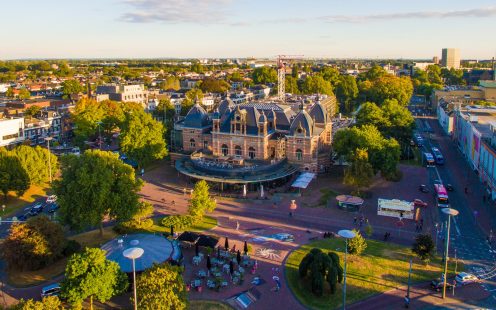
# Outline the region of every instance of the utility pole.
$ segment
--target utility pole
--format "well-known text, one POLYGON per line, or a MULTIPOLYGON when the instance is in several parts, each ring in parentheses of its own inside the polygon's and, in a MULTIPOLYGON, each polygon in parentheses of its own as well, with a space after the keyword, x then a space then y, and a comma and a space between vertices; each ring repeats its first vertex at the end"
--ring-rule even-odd
POLYGON ((408 278, 408 282, 407 293, 406 297, 407 297, 409 301, 410 297, 410 291, 411 279, 412 263, 412 258, 410 258, 410 262, 408 278))

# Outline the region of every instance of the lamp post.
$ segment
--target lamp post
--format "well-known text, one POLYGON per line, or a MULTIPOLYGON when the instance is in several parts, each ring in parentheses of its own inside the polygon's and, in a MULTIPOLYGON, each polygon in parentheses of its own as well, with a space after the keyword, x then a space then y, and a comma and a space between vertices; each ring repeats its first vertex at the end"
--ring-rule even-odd
POLYGON ((46 142, 47 140, 48 155, 49 176, 49 180, 50 184, 52 183, 52 179, 51 162, 51 158, 50 145, 50 141, 53 140, 53 137, 49 137, 51 136, 45 138, 46 142))
POLYGON ((347 263, 347 247, 348 239, 354 238, 356 234, 353 231, 349 230, 340 230, 339 232, 338 230, 338 235, 344 238, 345 238, 345 249, 344 268, 344 276, 343 295, 343 307, 341 308, 345 309, 346 301, 346 283, 347 263))
POLYGON ((135 260, 139 258, 143 255, 144 251, 142 248, 134 247, 133 248, 125 249, 127 250, 123 251, 123 255, 127 258, 132 260, 133 278, 134 298, 134 310, 137 310, 137 299, 136 282, 135 261, 135 260))
POLYGON ((450 220, 452 216, 456 216, 460 213, 456 210, 451 208, 443 208, 442 211, 444 214, 448 215, 447 227, 446 231, 445 250, 444 272, 443 287, 443 291, 442 296, 444 300, 446 296, 447 271, 448 267, 448 257, 449 257, 448 253, 449 247, 450 225, 450 220))

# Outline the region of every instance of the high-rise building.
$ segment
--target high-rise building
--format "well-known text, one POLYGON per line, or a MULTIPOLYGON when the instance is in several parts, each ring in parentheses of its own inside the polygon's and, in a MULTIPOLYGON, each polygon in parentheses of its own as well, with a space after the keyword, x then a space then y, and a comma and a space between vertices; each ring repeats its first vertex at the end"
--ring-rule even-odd
POLYGON ((449 69, 453 68, 457 69, 460 68, 460 53, 459 49, 453 48, 445 48, 443 49, 442 50, 442 66, 447 68, 449 69))
POLYGON ((438 56, 434 56, 433 59, 433 63, 435 64, 439 64, 439 57, 438 56))

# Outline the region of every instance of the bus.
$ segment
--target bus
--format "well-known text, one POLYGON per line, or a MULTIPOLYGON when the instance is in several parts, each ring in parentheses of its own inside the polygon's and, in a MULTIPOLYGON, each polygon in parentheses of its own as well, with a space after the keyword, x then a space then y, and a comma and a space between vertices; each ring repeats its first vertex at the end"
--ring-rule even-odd
POLYGON ((434 156, 434 157, 436 164, 441 165, 445 164, 444 163, 444 159, 443 156, 440 151, 437 147, 432 147, 431 149, 434 156))
POLYGON ((424 152, 424 160, 425 164, 427 167, 436 165, 435 164, 435 163, 433 155, 429 152, 424 152))
POLYGON ((446 188, 441 184, 434 184, 435 193, 436 197, 437 206, 440 208, 445 208, 449 207, 448 193, 447 192, 446 188))

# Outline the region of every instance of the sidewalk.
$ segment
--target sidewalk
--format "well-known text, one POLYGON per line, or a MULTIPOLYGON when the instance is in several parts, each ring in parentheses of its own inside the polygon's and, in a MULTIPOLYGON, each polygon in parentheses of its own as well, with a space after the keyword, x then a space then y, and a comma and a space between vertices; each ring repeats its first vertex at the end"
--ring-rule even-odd
MULTIPOLYGON (((445 301, 443 300, 440 292, 436 292, 430 289, 429 284, 424 282, 410 288, 410 309, 420 309, 436 307, 440 306, 459 309, 462 308, 470 308, 475 306, 477 302, 486 299, 490 297, 490 293, 486 291, 479 285, 470 285, 463 287, 456 288, 454 297, 451 290, 447 292, 445 301)), ((391 290, 348 306, 347 308, 351 310, 384 309, 405 309, 404 298, 406 294, 407 287, 402 287, 397 289, 391 290)))

